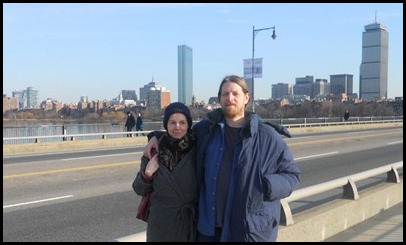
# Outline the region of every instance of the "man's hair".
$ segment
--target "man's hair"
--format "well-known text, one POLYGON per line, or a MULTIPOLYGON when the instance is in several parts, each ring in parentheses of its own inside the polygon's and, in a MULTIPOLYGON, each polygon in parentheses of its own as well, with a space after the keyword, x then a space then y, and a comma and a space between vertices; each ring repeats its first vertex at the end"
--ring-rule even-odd
POLYGON ((227 82, 230 82, 235 83, 241 87, 244 93, 245 94, 249 93, 249 88, 244 78, 236 75, 228 75, 230 76, 226 76, 222 81, 219 87, 218 94, 218 99, 220 102, 222 86, 227 82))

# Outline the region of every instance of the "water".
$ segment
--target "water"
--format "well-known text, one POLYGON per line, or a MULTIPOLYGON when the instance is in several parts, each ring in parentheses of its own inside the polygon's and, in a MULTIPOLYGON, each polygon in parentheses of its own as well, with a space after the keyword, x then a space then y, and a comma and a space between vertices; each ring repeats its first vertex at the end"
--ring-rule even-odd
MULTIPOLYGON (((22 124, 15 126, 3 126, 3 138, 25 137, 34 136, 68 135, 77 134, 108 133, 117 132, 126 132, 125 123, 111 123, 89 124, 49 124, 31 123, 29 124, 22 124)), ((144 122, 144 131, 157 130, 164 130, 162 122, 144 122)), ((12 140, 3 140, 3 144, 35 143, 37 139, 14 139, 12 140)), ((64 137, 55 137, 51 138, 41 138, 41 142, 56 142, 63 141, 64 137)), ((80 137, 81 140, 100 139, 100 135, 96 135, 92 136, 88 136, 80 137)), ((109 138, 119 138, 124 136, 118 134, 109 136, 109 138)))

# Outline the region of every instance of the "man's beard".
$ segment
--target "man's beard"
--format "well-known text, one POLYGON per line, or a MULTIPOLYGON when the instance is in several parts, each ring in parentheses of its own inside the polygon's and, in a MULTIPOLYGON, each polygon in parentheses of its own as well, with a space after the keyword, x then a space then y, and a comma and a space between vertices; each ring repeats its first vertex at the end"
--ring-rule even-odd
POLYGON ((237 106, 236 105, 233 105, 229 106, 223 106, 222 108, 223 114, 224 112, 225 117, 229 118, 233 118, 239 116, 240 114, 244 115, 243 110, 237 106))

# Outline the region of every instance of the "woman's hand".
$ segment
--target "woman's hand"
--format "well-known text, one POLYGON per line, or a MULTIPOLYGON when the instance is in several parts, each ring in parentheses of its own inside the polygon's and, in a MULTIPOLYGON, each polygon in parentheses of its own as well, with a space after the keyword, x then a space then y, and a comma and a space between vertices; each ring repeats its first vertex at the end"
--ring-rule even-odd
POLYGON ((158 154, 155 154, 150 160, 147 165, 144 173, 148 178, 152 176, 156 171, 159 167, 158 162, 158 154))

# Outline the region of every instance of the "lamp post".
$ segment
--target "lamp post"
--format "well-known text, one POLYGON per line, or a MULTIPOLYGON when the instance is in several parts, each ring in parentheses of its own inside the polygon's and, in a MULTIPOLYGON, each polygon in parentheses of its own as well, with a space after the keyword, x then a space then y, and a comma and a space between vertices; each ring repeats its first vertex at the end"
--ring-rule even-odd
POLYGON ((252 111, 255 112, 254 94, 254 62, 255 38, 256 34, 261 31, 268 30, 273 30, 272 39, 276 39, 275 28, 275 26, 267 28, 257 29, 253 26, 253 32, 252 57, 252 89, 251 93, 252 97, 252 111))

